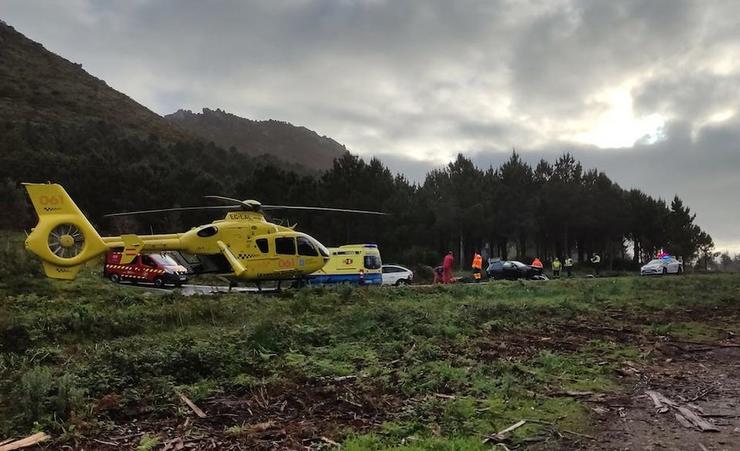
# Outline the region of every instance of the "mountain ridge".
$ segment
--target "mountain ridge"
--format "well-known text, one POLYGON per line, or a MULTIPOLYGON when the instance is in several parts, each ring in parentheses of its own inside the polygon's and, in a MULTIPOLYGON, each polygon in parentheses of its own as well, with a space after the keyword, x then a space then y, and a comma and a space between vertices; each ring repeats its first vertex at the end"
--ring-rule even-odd
POLYGON ((294 125, 288 122, 273 119, 265 120, 254 120, 238 116, 220 109, 203 108, 201 113, 194 113, 190 110, 181 109, 163 117, 184 131, 228 149, 233 147, 238 151, 253 157, 259 157, 265 154, 290 163, 294 163, 315 170, 325 170, 331 167, 334 160, 349 152, 346 147, 333 139, 318 133, 306 127, 294 125))
POLYGON ((189 134, 172 125, 162 117, 124 94, 110 87, 107 83, 84 70, 81 64, 70 61, 46 49, 43 45, 28 38, 3 21, 0 25, 0 111, 0 118, 11 123, 30 123, 50 125, 57 127, 73 127, 92 121, 105 121, 128 132, 144 136, 153 135, 169 141, 193 139, 189 134))

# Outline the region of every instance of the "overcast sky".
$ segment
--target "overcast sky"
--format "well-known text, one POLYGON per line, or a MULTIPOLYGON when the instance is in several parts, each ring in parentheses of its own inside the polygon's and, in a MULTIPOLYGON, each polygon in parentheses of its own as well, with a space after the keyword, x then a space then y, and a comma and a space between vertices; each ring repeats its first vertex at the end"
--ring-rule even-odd
POLYGON ((179 109, 221 108, 247 118, 285 120, 332 137, 362 156, 378 156, 393 169, 419 181, 429 169, 443 164, 460 152, 473 158, 480 166, 497 165, 515 148, 528 160, 552 159, 569 150, 588 167, 598 167, 625 188, 637 187, 668 200, 678 193, 698 215, 696 221, 712 235, 719 250, 740 250, 740 1, 653 0, 637 1, 596 0, 466 1, 342 0, 220 1, 178 0, 0 0, 0 17, 26 35, 72 61, 158 113, 167 114, 179 109))

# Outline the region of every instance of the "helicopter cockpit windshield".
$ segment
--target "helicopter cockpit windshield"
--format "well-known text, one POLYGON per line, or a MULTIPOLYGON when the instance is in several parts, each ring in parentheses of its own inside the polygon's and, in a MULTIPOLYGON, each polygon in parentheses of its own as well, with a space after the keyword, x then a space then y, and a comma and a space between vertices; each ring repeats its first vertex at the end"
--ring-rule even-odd
POLYGON ((327 249, 320 243, 311 237, 307 235, 303 234, 297 234, 296 238, 297 242, 297 249, 299 255, 308 256, 318 256, 320 255, 325 258, 329 258, 329 253, 327 249))

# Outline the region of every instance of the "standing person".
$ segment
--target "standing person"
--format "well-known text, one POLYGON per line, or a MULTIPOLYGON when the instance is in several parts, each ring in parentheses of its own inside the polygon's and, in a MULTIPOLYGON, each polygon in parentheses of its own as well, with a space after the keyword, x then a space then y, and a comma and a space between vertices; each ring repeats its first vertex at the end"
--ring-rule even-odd
POLYGON ((572 276, 573 260, 569 255, 565 260, 565 264, 564 264, 568 279, 572 276))
POLYGON ((590 261, 591 261, 594 271, 594 275, 597 276, 599 275, 599 268, 601 259, 598 253, 594 253, 590 261))
POLYGON ((560 261, 557 257, 555 257, 552 263, 552 268, 553 278, 559 278, 560 276, 561 267, 562 265, 560 261))
POLYGON ((443 283, 446 284, 452 283, 453 279, 453 267, 454 261, 453 252, 450 250, 443 260, 443 283))
POLYGON ((473 277, 476 283, 479 283, 481 279, 482 261, 483 261, 482 257, 479 252, 480 251, 475 251, 472 263, 473 273, 473 277))

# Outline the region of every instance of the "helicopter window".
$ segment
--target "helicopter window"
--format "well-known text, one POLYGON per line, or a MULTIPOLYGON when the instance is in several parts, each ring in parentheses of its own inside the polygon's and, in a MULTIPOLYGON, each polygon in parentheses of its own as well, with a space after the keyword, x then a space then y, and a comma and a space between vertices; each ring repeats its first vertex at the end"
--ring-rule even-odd
POLYGON ((277 254, 290 255, 295 255, 296 251, 295 242, 294 238, 290 237, 279 237, 275 239, 275 246, 277 254))
POLYGON ((319 255, 316 249, 310 241, 306 237, 298 236, 297 241, 298 254, 302 256, 317 256, 319 255))
POLYGON ((261 238, 256 240, 256 243, 261 253, 267 253, 269 252, 268 241, 266 238, 261 238))
POLYGON ((200 237, 210 237, 216 234, 218 231, 217 227, 213 226, 208 226, 198 231, 197 234, 200 237))

